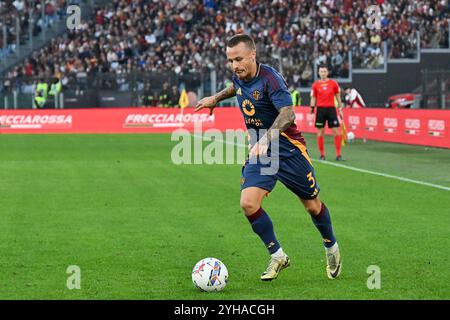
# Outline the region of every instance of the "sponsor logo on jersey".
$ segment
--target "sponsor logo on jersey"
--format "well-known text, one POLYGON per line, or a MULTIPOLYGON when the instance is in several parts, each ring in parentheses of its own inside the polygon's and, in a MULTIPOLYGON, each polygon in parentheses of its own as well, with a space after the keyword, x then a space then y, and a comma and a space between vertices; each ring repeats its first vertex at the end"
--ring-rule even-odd
POLYGON ((251 101, 249 99, 245 99, 242 103, 242 109, 244 113, 248 116, 253 116, 255 113, 255 108, 251 101))

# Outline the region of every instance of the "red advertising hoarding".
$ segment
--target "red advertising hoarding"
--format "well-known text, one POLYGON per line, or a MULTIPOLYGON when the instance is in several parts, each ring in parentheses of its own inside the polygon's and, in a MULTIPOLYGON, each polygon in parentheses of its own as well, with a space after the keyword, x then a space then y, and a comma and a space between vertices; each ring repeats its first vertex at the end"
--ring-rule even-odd
MULTIPOLYGON (((347 132, 353 132, 356 138, 365 138, 369 140, 375 140, 418 145, 441 147, 450 148, 450 110, 432 110, 390 109, 366 108, 364 109, 344 109, 344 116, 347 132)), ((314 123, 314 115, 308 113, 309 108, 299 108, 297 111, 297 125, 305 132, 315 132, 314 123)), ((327 130, 328 134, 332 131, 327 130)))
MULTIPOLYGON (((191 108, 186 108, 181 113, 179 109, 149 108, 112 108, 110 109, 76 109, 54 110, 0 110, 0 134, 23 133, 35 134, 44 133, 169 133, 178 128, 183 128, 193 132, 195 123, 201 123, 203 130, 212 128, 221 130, 232 129, 245 129, 241 114, 238 108, 217 108, 213 116, 209 116, 207 111, 197 113, 191 108)), ((416 110, 394 109, 368 109, 344 109, 344 115, 347 131, 352 131, 357 138, 430 146, 450 148, 450 110, 416 110)), ((304 132, 315 132, 314 123, 314 115, 310 114, 308 107, 297 107, 296 111, 298 127, 304 132)))

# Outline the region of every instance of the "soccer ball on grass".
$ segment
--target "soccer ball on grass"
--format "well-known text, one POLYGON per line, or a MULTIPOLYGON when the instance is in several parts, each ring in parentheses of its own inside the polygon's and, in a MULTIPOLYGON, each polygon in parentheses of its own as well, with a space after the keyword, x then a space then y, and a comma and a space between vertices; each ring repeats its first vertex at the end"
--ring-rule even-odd
POLYGON ((347 140, 350 144, 351 143, 353 142, 355 138, 355 134, 352 132, 348 132, 347 135, 347 140))
POLYGON ((201 260, 195 265, 192 271, 192 280, 195 286, 200 290, 209 292, 214 291, 219 291, 223 290, 227 283, 228 279, 228 271, 225 265, 218 259, 209 257, 201 260))

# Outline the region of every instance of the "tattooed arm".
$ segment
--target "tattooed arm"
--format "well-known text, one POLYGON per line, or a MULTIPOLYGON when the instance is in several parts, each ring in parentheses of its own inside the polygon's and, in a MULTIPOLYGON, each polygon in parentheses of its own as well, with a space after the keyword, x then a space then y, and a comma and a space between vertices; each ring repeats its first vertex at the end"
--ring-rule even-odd
POLYGON ((206 97, 200 100, 197 104, 195 108, 195 112, 196 112, 204 108, 209 108, 210 110, 210 115, 212 115, 213 111, 213 110, 220 101, 230 98, 236 95, 236 89, 235 91, 234 85, 232 85, 228 87, 219 92, 213 96, 206 97))
POLYGON ((288 106, 280 109, 279 114, 265 135, 254 145, 250 151, 250 156, 254 156, 263 154, 267 153, 268 147, 273 138, 279 136, 279 134, 287 129, 293 124, 295 123, 295 112, 293 106, 288 106))
POLYGON ((216 104, 223 100, 233 97, 236 95, 236 91, 234 87, 234 84, 232 84, 232 85, 224 89, 213 96, 216 104))
POLYGON ((289 107, 285 107, 281 108, 279 114, 268 131, 266 135, 267 137, 267 141, 271 142, 273 135, 274 137, 274 130, 278 130, 279 134, 280 133, 284 131, 290 127, 291 125, 295 123, 296 116, 295 115, 294 107, 292 106, 287 106, 289 107))

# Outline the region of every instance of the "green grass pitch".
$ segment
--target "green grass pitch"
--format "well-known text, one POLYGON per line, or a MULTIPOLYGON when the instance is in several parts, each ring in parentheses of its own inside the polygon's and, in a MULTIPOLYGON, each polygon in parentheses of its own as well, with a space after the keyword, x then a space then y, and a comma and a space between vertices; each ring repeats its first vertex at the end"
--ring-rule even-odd
MULTIPOLYGON (((270 283, 262 283, 258 277, 268 264, 268 256, 263 245, 251 229, 239 206, 240 165, 173 165, 170 158, 171 149, 177 143, 170 140, 170 135, 131 134, 127 135, 0 135, 0 299, 450 299, 449 255, 450 241, 450 191, 350 170, 315 161, 316 174, 321 188, 321 198, 329 206, 343 258, 343 272, 339 279, 332 281, 327 279, 325 272, 325 256, 320 236, 298 200, 280 182, 263 204, 272 219, 282 246, 291 257, 292 265, 281 273, 278 279, 270 283), (219 258, 227 265, 230 274, 229 282, 224 291, 217 293, 200 293, 191 283, 191 269, 197 261, 208 256, 219 258), (70 290, 65 286, 69 275, 65 271, 72 264, 81 268, 81 290, 70 290), (369 290, 367 267, 376 264, 381 269, 381 289, 369 290)), ((450 150, 437 149, 357 140, 342 150, 348 160, 345 165, 450 187, 450 150)), ((314 136, 306 135, 312 158, 318 158, 314 136)), ((332 139, 328 136, 326 145, 330 159, 334 158, 332 139)))

